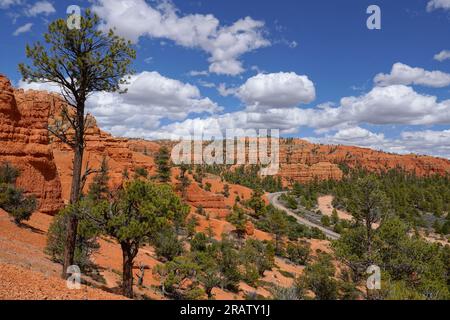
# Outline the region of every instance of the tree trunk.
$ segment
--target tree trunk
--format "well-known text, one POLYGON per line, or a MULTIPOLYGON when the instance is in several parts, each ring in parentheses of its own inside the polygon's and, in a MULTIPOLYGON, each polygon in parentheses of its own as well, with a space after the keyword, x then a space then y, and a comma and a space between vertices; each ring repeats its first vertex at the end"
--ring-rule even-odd
MULTIPOLYGON (((83 159, 84 149, 84 104, 77 106, 77 113, 75 122, 78 127, 74 128, 75 134, 74 159, 73 162, 72 179, 70 199, 70 204, 74 204, 79 201, 81 192, 80 188, 81 184, 81 176, 83 159)), ((64 257, 62 275, 63 280, 68 278, 67 270, 69 266, 73 265, 74 261, 74 256, 76 244, 78 221, 76 214, 71 214, 67 220, 66 233, 66 238, 64 252, 64 257)))
POLYGON ((133 274, 132 270, 133 266, 133 259, 134 259, 131 248, 131 245, 130 245, 126 243, 121 243, 122 252, 123 256, 123 272, 122 293, 123 295, 129 298, 133 298, 133 274))
MULTIPOLYGON (((368 259, 368 263, 367 267, 373 264, 372 255, 372 225, 371 220, 369 215, 367 215, 366 218, 366 222, 367 242, 367 249, 368 259)), ((368 300, 372 300, 372 297, 371 292, 367 285, 366 286, 366 299, 368 300)))

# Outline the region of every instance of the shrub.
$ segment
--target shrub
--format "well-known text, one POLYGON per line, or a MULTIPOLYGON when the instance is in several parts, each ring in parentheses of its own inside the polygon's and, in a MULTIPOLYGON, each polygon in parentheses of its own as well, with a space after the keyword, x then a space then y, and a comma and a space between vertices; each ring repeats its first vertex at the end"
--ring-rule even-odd
POLYGON ((3 162, 0 166, 0 184, 14 184, 16 183, 16 179, 20 176, 20 172, 10 164, 7 162, 3 162))
POLYGON ((207 236, 203 233, 197 233, 190 242, 191 246, 191 251, 205 251, 209 242, 209 240, 207 236))
POLYGON ((15 183, 20 174, 19 171, 8 163, 4 163, 0 165, 0 207, 8 213, 14 220, 16 224, 20 225, 22 221, 30 219, 32 213, 36 210, 37 204, 36 198, 34 196, 26 197, 21 189, 15 187, 15 183))
POLYGON ((294 263, 301 265, 306 265, 309 259, 311 251, 310 244, 306 242, 302 242, 300 243, 289 243, 286 251, 288 259, 294 263))
POLYGON ((338 282, 334 279, 335 269, 330 256, 322 254, 314 264, 307 266, 303 274, 297 281, 297 286, 299 293, 305 290, 309 290, 313 292, 316 300, 335 300, 338 296, 338 282))
POLYGON ((70 214, 77 214, 79 218, 78 229, 75 248, 74 263, 76 265, 83 271, 89 270, 94 266, 90 258, 93 253, 99 249, 99 245, 97 241, 97 228, 86 219, 83 218, 83 212, 90 209, 87 202, 81 202, 76 205, 71 205, 60 211, 60 212, 54 219, 48 231, 47 243, 45 251, 51 258, 54 262, 63 263, 64 255, 64 249, 66 237, 66 233, 67 219, 70 214))
POLYGON ((161 257, 166 259, 169 261, 173 260, 175 257, 180 256, 183 252, 183 246, 181 242, 178 238, 175 232, 172 228, 165 228, 156 235, 154 243, 155 247, 155 251, 158 257, 161 257))
POLYGON ((223 194, 225 198, 228 198, 230 195, 229 189, 229 185, 227 184, 225 184, 224 187, 223 194))
POLYGON ((147 178, 148 176, 148 171, 143 167, 138 167, 136 168, 135 169, 135 178, 144 177, 142 178, 147 178))

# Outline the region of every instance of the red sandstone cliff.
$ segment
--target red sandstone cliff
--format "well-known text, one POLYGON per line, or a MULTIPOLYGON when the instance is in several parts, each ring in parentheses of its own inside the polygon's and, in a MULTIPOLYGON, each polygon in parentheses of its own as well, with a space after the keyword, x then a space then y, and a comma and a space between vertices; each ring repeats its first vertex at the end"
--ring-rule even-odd
POLYGON ((58 210, 62 203, 61 198, 61 186, 49 141, 47 130, 47 123, 50 112, 56 102, 55 96, 40 92, 25 92, 13 89, 8 79, 0 75, 0 161, 9 161, 21 170, 21 175, 18 180, 18 185, 30 193, 36 195, 42 212, 53 214, 58 210))
MULTIPOLYGON (((55 213, 69 197, 73 155, 69 147, 54 139, 50 140, 46 129, 49 122, 61 109, 64 102, 59 96, 45 92, 17 90, 13 89, 8 79, 0 75, 0 161, 9 161, 20 169, 22 174, 18 181, 19 185, 28 192, 36 195, 40 205, 40 211, 51 214, 55 213)), ((344 146, 315 145, 299 139, 282 140, 280 148, 281 169, 279 174, 287 184, 294 181, 305 182, 315 179, 340 179, 343 175, 338 165, 343 162, 351 167, 361 166, 373 171, 379 171, 397 167, 421 175, 450 173, 450 160, 426 156, 389 154, 368 149, 344 146)), ((143 167, 152 175, 155 170, 153 157, 162 144, 150 141, 116 138, 100 130, 93 119, 91 127, 88 131, 86 139, 85 167, 96 169, 100 167, 101 161, 105 156, 109 166, 112 186, 119 185, 122 181, 125 169, 132 178, 135 168, 143 167)), ((187 200, 193 205, 225 211, 226 205, 222 196, 208 193, 193 185, 188 189, 187 200)), ((174 143, 165 143, 168 147, 174 143)))
POLYGON ((400 168, 404 170, 421 176, 433 174, 439 174, 444 175, 450 173, 450 160, 428 156, 390 154, 383 152, 370 149, 348 146, 336 146, 312 144, 306 141, 299 139, 292 140, 282 140, 280 148, 280 156, 281 170, 280 175, 286 181, 292 180, 302 182, 310 181, 316 177, 319 179, 341 179, 342 173, 338 165, 342 163, 347 165, 353 168, 359 166, 363 167, 371 171, 382 171, 396 168, 400 168))
MULTIPOLYGON (((0 74, 0 162, 5 161, 9 162, 21 170, 21 174, 17 184, 28 193, 36 195, 39 202, 39 210, 44 213, 55 214, 69 198, 71 181, 73 153, 70 148, 54 138, 50 140, 47 128, 48 124, 54 116, 58 114, 65 102, 57 95, 33 90, 26 91, 19 89, 13 89, 9 80, 0 74)), ((107 159, 112 186, 116 186, 122 182, 125 169, 132 178, 135 168, 144 167, 150 174, 154 172, 154 162, 150 154, 146 155, 144 151, 140 152, 139 148, 147 148, 154 152, 158 148, 156 143, 134 140, 115 138, 99 129, 94 120, 91 127, 87 132, 84 162, 84 168, 99 169, 103 157, 107 159)), ((88 187, 92 175, 86 184, 88 187)))

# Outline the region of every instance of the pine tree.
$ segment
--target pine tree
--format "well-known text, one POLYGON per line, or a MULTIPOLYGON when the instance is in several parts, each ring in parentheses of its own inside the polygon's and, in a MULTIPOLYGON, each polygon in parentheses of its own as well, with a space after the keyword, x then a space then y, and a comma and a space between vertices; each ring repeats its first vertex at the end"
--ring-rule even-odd
POLYGON ((155 158, 155 160, 157 167, 157 177, 159 181, 165 183, 170 181, 171 168, 170 163, 170 154, 169 150, 166 146, 162 146, 159 150, 155 158))
POLYGON ((123 255, 123 294, 128 297, 132 298, 133 273, 132 275, 133 262, 141 246, 148 241, 155 243, 160 231, 171 226, 178 217, 186 217, 189 211, 188 207, 182 204, 181 199, 175 194, 170 186, 164 184, 160 185, 145 181, 140 180, 136 180, 126 184, 124 189, 119 191, 117 195, 111 202, 103 201, 95 207, 91 215, 92 219, 98 224, 103 233, 116 239, 119 243, 121 247, 123 255))
MULTIPOLYGON (((82 181, 82 168, 85 144, 85 132, 90 124, 85 113, 85 107, 86 101, 91 94, 98 91, 107 92, 120 91, 124 76, 132 72, 129 67, 136 54, 130 42, 116 35, 112 29, 106 33, 100 30, 101 19, 89 10, 85 10, 85 15, 81 17, 80 28, 70 28, 64 19, 59 19, 49 24, 48 31, 44 36, 46 46, 38 42, 31 47, 27 45, 26 50, 26 55, 31 61, 31 65, 20 64, 19 69, 24 80, 37 82, 56 83, 60 88, 67 105, 62 110, 60 116, 49 129, 52 134, 64 143, 71 147, 74 153, 70 199, 70 203, 74 204, 80 200, 82 181)), ((67 237, 62 275, 63 279, 67 277, 66 271, 69 266, 73 264, 78 222, 75 214, 67 219, 67 237)))

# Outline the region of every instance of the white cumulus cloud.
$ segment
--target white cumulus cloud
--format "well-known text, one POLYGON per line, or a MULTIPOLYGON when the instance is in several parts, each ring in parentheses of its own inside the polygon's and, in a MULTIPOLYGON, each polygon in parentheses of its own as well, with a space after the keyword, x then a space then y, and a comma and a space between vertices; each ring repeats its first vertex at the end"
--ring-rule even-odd
POLYGON ((223 110, 216 103, 207 98, 202 97, 198 87, 172 79, 163 76, 157 72, 149 72, 145 71, 138 74, 134 75, 128 80, 129 84, 125 86, 128 90, 126 94, 110 93, 103 92, 94 94, 89 100, 87 104, 91 113, 96 116, 100 124, 106 129, 117 135, 135 136, 144 130, 153 130, 157 128, 161 119, 179 120, 183 120, 190 114, 198 114, 205 113, 212 114, 223 110))
POLYGON ((450 85, 450 74, 439 71, 428 71, 422 68, 414 68, 402 63, 395 63, 392 68, 390 74, 385 74, 381 73, 375 76, 374 83, 379 86, 387 86, 396 84, 407 85, 419 85, 438 88, 445 87, 450 85))
POLYGON ((306 75, 299 75, 293 72, 288 73, 280 72, 281 73, 259 74, 250 78, 237 90, 236 95, 251 109, 291 108, 303 104, 312 102, 315 98, 315 88, 313 83, 306 75))
POLYGON ((93 11, 99 15, 104 21, 104 28, 115 28, 119 34, 137 43, 139 38, 145 36, 152 38, 162 38, 171 40, 183 47, 201 49, 209 54, 209 71, 213 73, 231 75, 238 75, 244 71, 240 57, 246 53, 270 45, 270 41, 264 37, 264 22, 255 20, 250 17, 240 19, 228 26, 221 25, 219 20, 211 14, 190 14, 182 16, 170 1, 163 1, 153 6, 143 0, 97 0, 93 6, 93 11))
MULTIPOLYGON (((148 136, 146 132, 158 129, 161 119, 167 119, 181 121, 191 114, 213 114, 223 109, 208 98, 202 97, 200 90, 196 86, 163 76, 157 72, 144 71, 138 74, 132 75, 124 87, 128 89, 125 94, 102 92, 94 93, 87 101, 88 111, 94 115, 102 128, 118 136, 137 137, 144 137, 148 136)), ((43 90, 60 93, 59 87, 51 83, 28 83, 21 80, 18 84, 20 88, 26 89, 43 90)))
POLYGON ((450 50, 443 50, 434 56, 434 59, 441 62, 446 60, 450 59, 450 50))

